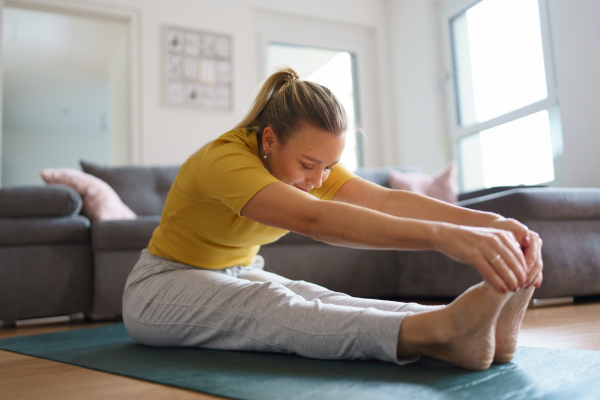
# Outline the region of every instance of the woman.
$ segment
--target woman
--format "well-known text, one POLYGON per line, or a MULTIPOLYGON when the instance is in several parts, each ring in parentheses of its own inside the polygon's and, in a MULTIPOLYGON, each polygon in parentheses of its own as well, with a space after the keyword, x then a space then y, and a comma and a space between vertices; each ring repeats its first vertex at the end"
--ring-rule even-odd
POLYGON ((139 343, 156 346, 198 346, 206 348, 284 352, 325 359, 377 359, 402 364, 424 355, 441 359, 468 369, 486 369, 493 362, 508 362, 514 354, 519 327, 532 292, 542 281, 539 236, 521 224, 493 214, 467 210, 407 192, 387 190, 353 175, 338 163, 345 144, 346 116, 342 106, 328 89, 311 82, 299 80, 293 69, 282 69, 266 79, 245 119, 234 129, 197 151, 183 164, 167 198, 160 224, 130 275, 124 292, 123 319, 129 333, 139 343), (262 270, 263 260, 257 255, 260 245, 275 241, 290 230, 333 245, 378 249, 437 250, 459 261, 473 265, 485 279, 445 307, 354 298, 302 281, 293 281, 262 270))

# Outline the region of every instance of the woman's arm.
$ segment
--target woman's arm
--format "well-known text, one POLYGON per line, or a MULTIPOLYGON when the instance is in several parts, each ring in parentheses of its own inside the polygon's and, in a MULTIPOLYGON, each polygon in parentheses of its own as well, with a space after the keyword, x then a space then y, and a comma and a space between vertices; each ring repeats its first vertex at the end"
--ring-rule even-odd
POLYGON ((533 280, 538 287, 542 280, 534 273, 535 267, 540 262, 542 241, 537 233, 530 230, 523 224, 513 219, 508 219, 493 213, 478 211, 456 206, 424 196, 406 191, 387 189, 361 178, 357 178, 346 183, 336 194, 334 200, 346 202, 373 209, 390 215, 435 221, 439 221, 475 227, 490 227, 510 231, 515 237, 523 251, 529 271, 528 282, 533 280))
MULTIPOLYGON (((463 226, 451 223, 411 218, 385 213, 372 206, 381 201, 377 200, 369 200, 363 204, 361 199, 349 199, 342 195, 336 199, 345 201, 323 201, 283 183, 273 183, 260 191, 248 202, 242 211, 242 215, 264 224, 300 233, 330 244, 362 248, 418 250, 438 250, 454 259, 473 265, 497 290, 517 289, 525 284, 526 273, 525 262, 520 246, 509 232, 499 229, 463 226), (502 257, 501 261, 491 262, 498 254, 502 257)), ((412 208, 420 218, 425 214, 416 203, 412 208)), ((342 191, 354 179, 342 187, 342 191)), ((381 210, 388 210, 384 206, 381 210)))
POLYGON ((341 187, 335 195, 334 200, 353 204, 379 211, 386 214, 403 217, 433 221, 437 221, 476 227, 488 227, 495 221, 503 218, 499 215, 490 213, 471 210, 464 208, 408 191, 388 189, 361 178, 355 178, 341 187))

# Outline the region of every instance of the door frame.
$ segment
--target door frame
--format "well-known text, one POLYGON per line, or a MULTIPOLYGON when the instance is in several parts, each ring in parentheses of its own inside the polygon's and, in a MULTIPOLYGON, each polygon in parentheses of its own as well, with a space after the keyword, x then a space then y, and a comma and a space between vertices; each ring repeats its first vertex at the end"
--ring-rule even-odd
MULTIPOLYGON (((118 6, 100 3, 86 4, 77 4, 60 0, 0 0, 0 39, 2 35, 3 11, 5 7, 35 10, 77 16, 81 16, 105 19, 115 19, 126 22, 129 27, 129 72, 130 82, 129 86, 130 96, 130 159, 133 164, 138 164, 142 162, 141 109, 140 83, 141 75, 140 70, 141 43, 140 26, 141 14, 138 8, 118 6)), ((2 96, 0 96, 0 187, 2 183, 2 156, 3 152, 2 145, 2 96)), ((0 40, 0 78, 3 76, 2 49, 2 40, 0 40)), ((3 79, 0 79, 0 93, 3 93, 3 79)))

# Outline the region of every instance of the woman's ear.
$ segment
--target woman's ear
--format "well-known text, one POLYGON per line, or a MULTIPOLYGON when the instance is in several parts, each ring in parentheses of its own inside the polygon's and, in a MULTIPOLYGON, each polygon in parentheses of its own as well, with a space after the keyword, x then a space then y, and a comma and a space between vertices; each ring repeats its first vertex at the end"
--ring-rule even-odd
POLYGON ((267 152, 271 152, 271 148, 273 145, 277 140, 276 134, 275 133, 273 129, 269 126, 265 128, 264 129, 262 135, 262 146, 267 152))

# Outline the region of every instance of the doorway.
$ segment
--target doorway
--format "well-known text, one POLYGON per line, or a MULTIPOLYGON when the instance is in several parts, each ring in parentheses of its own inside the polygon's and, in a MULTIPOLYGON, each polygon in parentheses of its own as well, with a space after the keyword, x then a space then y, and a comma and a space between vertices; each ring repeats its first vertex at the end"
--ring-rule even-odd
POLYGON ((80 169, 79 163, 81 159, 102 164, 126 164, 131 162, 130 55, 130 28, 128 19, 97 16, 70 12, 41 10, 6 6, 2 11, 2 92, 1 186, 41 183, 40 171, 45 168, 69 168, 80 169))
POLYGON ((365 166, 382 164, 383 153, 381 149, 369 145, 372 141, 369 137, 369 133, 374 133, 383 137, 379 87, 377 83, 376 47, 375 30, 366 27, 350 24, 332 22, 313 18, 259 10, 254 10, 253 17, 259 43, 258 65, 257 76, 264 78, 272 72, 272 68, 285 65, 294 68, 301 78, 316 81, 337 91, 336 96, 347 100, 344 105, 348 114, 366 135, 358 133, 347 135, 347 147, 345 163, 349 169, 365 166), (343 78, 340 85, 337 78, 343 78), (332 72, 336 79, 331 78, 332 72))

